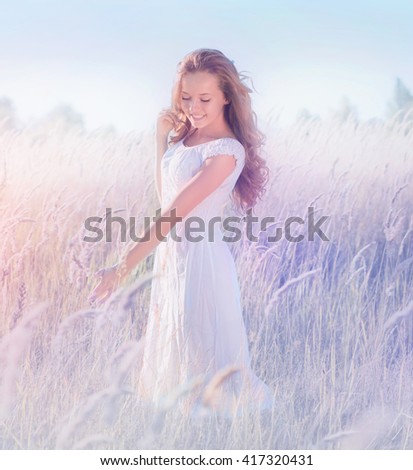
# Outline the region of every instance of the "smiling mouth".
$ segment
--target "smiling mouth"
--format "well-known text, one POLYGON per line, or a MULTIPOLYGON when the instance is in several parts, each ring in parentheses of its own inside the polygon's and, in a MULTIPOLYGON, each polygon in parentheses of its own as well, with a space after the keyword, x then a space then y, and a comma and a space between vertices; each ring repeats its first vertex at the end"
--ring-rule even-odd
POLYGON ((195 120, 199 120, 203 118, 204 116, 205 118, 205 115, 203 116, 198 117, 196 116, 191 115, 191 117, 195 120))

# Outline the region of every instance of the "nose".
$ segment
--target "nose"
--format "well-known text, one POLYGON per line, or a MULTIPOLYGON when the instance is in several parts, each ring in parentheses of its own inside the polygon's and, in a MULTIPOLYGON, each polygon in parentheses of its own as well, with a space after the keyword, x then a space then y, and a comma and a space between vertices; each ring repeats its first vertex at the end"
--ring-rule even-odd
POLYGON ((193 113, 199 109, 200 107, 200 103, 195 100, 193 101, 192 101, 189 107, 190 112, 193 113))

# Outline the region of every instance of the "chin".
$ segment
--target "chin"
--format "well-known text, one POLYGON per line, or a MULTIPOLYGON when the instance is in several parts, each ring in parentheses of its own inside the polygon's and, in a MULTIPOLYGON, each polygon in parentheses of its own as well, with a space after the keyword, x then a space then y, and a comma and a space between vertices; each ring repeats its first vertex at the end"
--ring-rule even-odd
POLYGON ((209 123, 204 119, 203 119, 198 122, 191 119, 190 120, 190 121, 193 127, 196 128, 200 128, 204 127, 209 123))
POLYGON ((209 124, 207 123, 194 123, 193 126, 194 128, 198 128, 199 129, 207 126, 209 124))

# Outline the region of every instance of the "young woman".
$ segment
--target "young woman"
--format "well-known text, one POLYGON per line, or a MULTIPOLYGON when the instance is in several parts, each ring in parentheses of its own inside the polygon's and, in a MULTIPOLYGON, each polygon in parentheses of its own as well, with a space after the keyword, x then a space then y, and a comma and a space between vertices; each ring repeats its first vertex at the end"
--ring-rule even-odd
MULTIPOLYGON (((160 113, 157 124, 156 190, 162 207, 161 216, 145 233, 145 240, 137 243, 120 263, 97 273, 102 278, 89 299, 104 301, 132 270, 156 248, 153 271, 156 276, 152 281, 149 312, 138 391, 141 396, 155 403, 179 385, 195 377, 203 377, 206 383, 220 371, 229 366, 236 368, 216 390, 219 403, 224 412, 237 410, 240 405, 262 409, 272 405, 272 392, 251 370, 247 337, 243 320, 239 286, 234 260, 219 225, 211 222, 213 218, 222 218, 224 206, 232 199, 241 211, 252 208, 264 192, 269 170, 257 151, 263 143, 263 135, 256 129, 256 116, 251 107, 250 90, 243 82, 233 63, 220 51, 212 49, 198 49, 189 54, 179 63, 176 80, 172 92, 172 107, 160 113), (192 216, 197 218, 195 234, 192 216), (192 231, 188 237, 188 219, 192 231), (175 135, 167 142, 171 130, 175 135)), ((198 404, 202 396, 202 388, 188 397, 187 404, 198 404)))

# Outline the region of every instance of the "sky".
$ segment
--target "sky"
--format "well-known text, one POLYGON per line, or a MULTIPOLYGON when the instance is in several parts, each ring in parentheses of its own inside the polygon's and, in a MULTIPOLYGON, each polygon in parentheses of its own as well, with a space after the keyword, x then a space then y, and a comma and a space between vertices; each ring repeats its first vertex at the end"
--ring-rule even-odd
POLYGON ((219 49, 232 60, 239 71, 248 74, 255 89, 252 95, 254 108, 261 123, 271 116, 278 116, 280 124, 292 122, 302 108, 323 117, 338 106, 345 95, 357 108, 360 118, 383 117, 398 78, 413 92, 413 0, 349 0, 338 3, 330 0, 256 0, 252 1, 122 0, 0 0, 0 98, 7 97, 12 100, 20 119, 31 119, 43 116, 59 105, 69 105, 82 115, 88 129, 112 125, 119 131, 154 129, 159 110, 170 105, 171 90, 178 62, 190 51, 203 47, 219 49))

